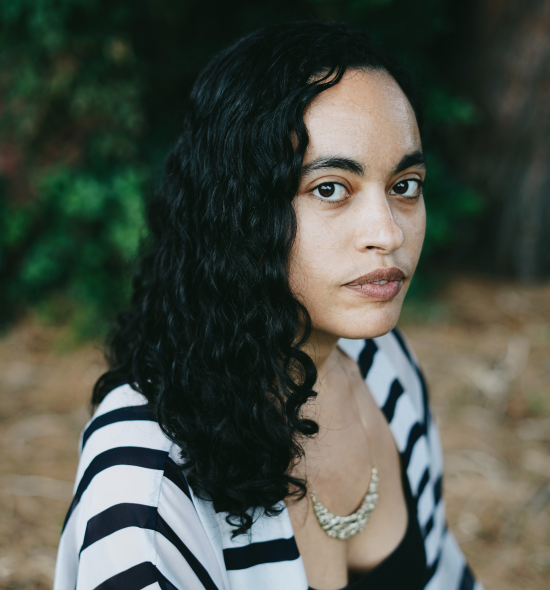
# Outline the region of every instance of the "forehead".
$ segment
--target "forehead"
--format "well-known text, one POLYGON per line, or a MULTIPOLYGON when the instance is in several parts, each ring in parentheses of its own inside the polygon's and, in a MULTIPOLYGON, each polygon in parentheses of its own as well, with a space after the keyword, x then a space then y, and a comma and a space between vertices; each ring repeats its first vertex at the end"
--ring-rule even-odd
POLYGON ((355 158, 364 163, 366 167, 379 166, 392 166, 405 154, 421 149, 421 140, 414 112, 407 98, 397 83, 388 73, 380 71, 361 71, 353 70, 347 72, 338 84, 317 96, 308 107, 304 117, 310 140, 304 163, 320 155, 336 154, 355 158))

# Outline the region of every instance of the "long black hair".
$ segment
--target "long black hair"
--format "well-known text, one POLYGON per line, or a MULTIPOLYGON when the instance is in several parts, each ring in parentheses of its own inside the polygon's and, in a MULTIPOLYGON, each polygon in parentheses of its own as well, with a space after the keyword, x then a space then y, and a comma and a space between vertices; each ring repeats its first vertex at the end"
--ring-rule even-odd
POLYGON ((212 500, 217 511, 224 511, 236 535, 247 531, 261 510, 271 516, 280 512, 287 495, 304 496, 306 483, 289 472, 302 452, 301 440, 318 432, 318 424, 301 416, 302 405, 317 394, 312 389, 318 376, 313 361, 302 349, 310 334, 310 316, 289 288, 287 272, 289 255, 297 229, 292 201, 297 189, 308 138, 303 119, 304 111, 315 96, 339 82, 347 69, 385 70, 398 82, 418 116, 418 105, 406 72, 363 34, 338 23, 294 22, 274 25, 248 35, 214 58, 199 76, 192 91, 182 133, 168 159, 163 184, 148 206, 149 237, 144 247, 134 285, 130 311, 121 315, 107 350, 110 369, 95 384, 92 402, 97 405, 112 388, 126 381, 146 397, 165 434, 180 447, 186 476, 196 495, 212 500))

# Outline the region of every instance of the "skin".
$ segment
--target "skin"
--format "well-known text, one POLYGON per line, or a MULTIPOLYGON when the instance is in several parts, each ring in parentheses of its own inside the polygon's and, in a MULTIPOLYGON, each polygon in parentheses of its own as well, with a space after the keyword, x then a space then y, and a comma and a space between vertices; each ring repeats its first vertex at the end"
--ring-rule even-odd
POLYGON ((303 413, 319 422, 320 434, 304 444, 305 457, 293 469, 296 475, 307 478, 308 487, 331 512, 342 516, 353 512, 360 506, 369 484, 371 467, 374 463, 380 472, 379 501, 365 530, 347 541, 331 539, 318 525, 309 496, 299 501, 286 502, 310 586, 318 590, 338 590, 379 563, 400 543, 407 527, 407 513, 401 480, 399 457, 388 425, 361 376, 358 366, 337 347, 338 338, 371 338, 385 334, 394 327, 420 255, 425 229, 425 209, 420 187, 425 176, 419 131, 413 110, 397 83, 385 72, 348 71, 336 86, 318 95, 304 115, 310 141, 305 157, 301 185, 294 201, 299 228, 289 264, 289 280, 294 294, 303 301, 311 316, 314 328, 306 350, 318 368, 317 398, 306 407, 303 413), (360 294, 344 285, 378 268, 399 268, 405 275, 400 292, 391 300, 381 301, 360 294), (335 158, 355 165, 337 163, 335 158))

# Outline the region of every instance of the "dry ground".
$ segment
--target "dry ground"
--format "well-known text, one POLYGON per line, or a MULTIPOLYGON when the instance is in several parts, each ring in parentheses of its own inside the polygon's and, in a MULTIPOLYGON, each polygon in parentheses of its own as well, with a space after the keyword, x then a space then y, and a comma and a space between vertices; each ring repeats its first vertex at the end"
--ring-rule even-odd
MULTIPOLYGON (((423 308, 409 308, 402 322, 427 374, 434 410, 441 432, 446 458, 445 488, 449 524, 486 590, 540 590, 550 588, 550 286, 528 287, 469 278, 455 279, 437 303, 423 308)), ((86 406, 91 386, 103 367, 100 351, 90 346, 59 352, 60 332, 25 322, 0 339, 0 589, 46 589, 51 587, 60 528, 70 499, 77 458, 77 437, 88 416, 86 406)))

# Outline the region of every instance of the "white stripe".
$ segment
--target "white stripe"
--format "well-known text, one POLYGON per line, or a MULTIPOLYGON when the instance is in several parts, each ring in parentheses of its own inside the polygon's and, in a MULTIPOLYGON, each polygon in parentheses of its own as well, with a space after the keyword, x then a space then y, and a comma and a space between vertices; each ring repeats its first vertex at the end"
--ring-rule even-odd
POLYGON ((109 393, 98 406, 93 418, 97 417, 111 411, 125 407, 132 406, 138 406, 147 404, 147 398, 134 390, 127 384, 124 384, 116 388, 109 393))
POLYGON ((382 350, 378 350, 375 354, 371 368, 366 377, 366 383, 369 390, 373 396, 378 406, 383 407, 389 394, 391 385, 397 376, 389 359, 382 350))
POLYGON ((458 586, 461 580, 465 564, 465 561, 459 548, 451 533, 447 531, 440 559, 436 572, 424 590, 458 590, 458 586))
POLYGON ((80 550, 84 539, 87 521, 107 509, 121 503, 132 503, 150 506, 157 506, 159 493, 161 486, 163 471, 146 469, 141 467, 122 465, 116 465, 98 473, 83 494, 80 501, 73 512, 63 533, 63 537, 70 536, 76 552, 80 550))
POLYGON ((420 526, 424 528, 432 515, 435 507, 434 502, 434 497, 433 482, 430 480, 424 489, 418 500, 417 509, 417 515, 420 526))
POLYGON ((405 449, 407 445, 411 429, 417 421, 417 414, 415 409, 412 404, 408 396, 405 391, 398 399, 396 404, 393 418, 390 424, 390 429, 394 437, 398 450, 402 453, 405 449))
POLYGON ((161 590, 159 585, 158 582, 156 582, 152 584, 147 586, 141 590, 161 590))
POLYGON ((57 554, 53 590, 75 590, 78 566, 78 555, 75 549, 75 543, 73 540, 73 535, 70 530, 69 533, 66 529, 60 540, 57 554))
POLYGON ((298 559, 291 561, 263 564, 257 565, 244 570, 236 570, 228 572, 231 588, 235 590, 257 590, 307 590, 308 584, 301 556, 298 559))
POLYGON ((115 532, 91 545, 81 553, 77 586, 78 590, 92 590, 105 581, 114 576, 144 562, 155 562, 155 546, 154 531, 135 527, 128 527, 115 532))
POLYGON ((79 481, 90 464, 97 456, 106 451, 122 447, 136 447, 157 450, 168 451, 173 444, 161 431, 158 423, 149 421, 124 421, 110 424, 99 429, 92 434, 83 450, 77 472, 76 480, 79 481))
POLYGON ((192 490, 190 490, 192 495, 193 501, 197 514, 200 519, 202 528, 208 537, 217 562, 218 568, 221 573, 223 580, 223 584, 219 586, 221 590, 230 588, 229 581, 225 567, 225 563, 223 555, 223 550, 224 536, 221 529, 221 520, 220 515, 223 519, 223 515, 217 514, 214 509, 212 503, 201 499, 194 496, 192 490))
POLYGON ((429 533, 424 540, 426 552, 426 558, 428 567, 433 563, 439 552, 441 546, 442 538, 445 528, 445 504, 442 498, 433 512, 433 526, 429 533))
POLYGON ((423 400, 422 387, 415 368, 411 363, 403 351, 397 339, 391 332, 383 336, 375 339, 376 344, 391 358, 392 364, 404 389, 408 392, 419 416, 420 423, 423 423, 423 410, 424 404, 423 400))
MULTIPOLYGON (((120 439, 124 438, 129 428, 135 427, 139 429, 143 429, 143 438, 150 437, 152 433, 156 440, 153 444, 157 444, 157 448, 162 448, 166 446, 167 437, 162 432, 157 422, 146 418, 135 418, 131 420, 124 420, 116 421, 99 427, 90 434, 84 447, 82 454, 86 457, 86 451, 88 446, 101 445, 105 443, 112 442, 111 448, 123 446, 133 446, 118 443, 120 439), (98 439, 103 442, 93 442, 98 439)), ((147 444, 139 446, 151 446, 147 444)), ((81 433, 84 434, 85 430, 81 433)))
MULTIPOLYGON (((158 555, 157 568, 175 587, 184 590, 204 590, 204 587, 187 561, 179 552, 177 548, 161 534, 157 532, 155 535, 158 555)), ((194 549, 193 544, 190 549, 194 549)))
POLYGON ((179 538, 189 549, 202 565, 209 564, 208 571, 218 587, 223 587, 223 579, 212 547, 191 501, 173 482, 164 477, 158 508, 158 513, 179 538))

